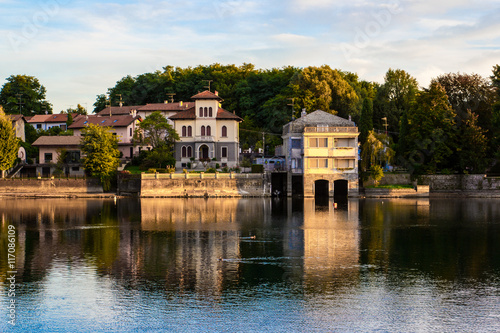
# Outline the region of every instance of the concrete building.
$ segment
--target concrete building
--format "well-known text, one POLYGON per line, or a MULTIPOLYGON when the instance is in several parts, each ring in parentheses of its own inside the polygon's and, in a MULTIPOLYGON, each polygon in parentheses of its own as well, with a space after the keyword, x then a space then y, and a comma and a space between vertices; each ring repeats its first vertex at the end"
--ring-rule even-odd
POLYGON ((174 122, 174 128, 181 138, 175 145, 176 169, 186 168, 188 163, 192 161, 196 162, 204 160, 217 160, 221 166, 235 167, 238 165, 239 153, 239 123, 243 120, 234 114, 221 108, 222 99, 215 93, 208 91, 204 91, 192 97, 193 102, 189 103, 189 108, 179 112, 169 118, 174 122))
POLYGON ((283 150, 285 154, 287 171, 287 191, 289 196, 302 194, 306 197, 344 195, 358 195, 358 130, 354 122, 328 113, 320 110, 308 114, 303 111, 300 118, 289 123, 284 126, 282 135, 283 141, 283 150))
POLYGON ((36 164, 36 176, 48 177, 52 175, 56 169, 56 165, 59 159, 59 156, 63 150, 67 153, 62 172, 66 176, 84 176, 84 170, 81 164, 81 148, 80 144, 81 138, 80 136, 40 136, 33 144, 33 146, 39 148, 39 153, 38 164, 36 164))

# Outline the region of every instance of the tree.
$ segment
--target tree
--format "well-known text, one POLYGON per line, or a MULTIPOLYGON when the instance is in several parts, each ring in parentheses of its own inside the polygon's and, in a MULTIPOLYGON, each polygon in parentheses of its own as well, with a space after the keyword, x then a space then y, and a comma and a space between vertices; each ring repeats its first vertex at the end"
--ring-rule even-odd
POLYGON ((0 105, 4 105, 6 114, 22 114, 26 116, 31 116, 34 114, 44 114, 45 112, 52 113, 52 105, 45 100, 46 96, 46 90, 44 86, 40 84, 39 80, 33 76, 21 75, 11 75, 3 86, 0 92, 0 105))
POLYGON ((400 125, 399 123, 401 115, 410 108, 415 99, 418 92, 418 83, 416 79, 403 70, 397 69, 396 70, 390 69, 386 72, 384 83, 379 87, 374 103, 374 122, 375 128, 381 129, 383 125, 382 120, 383 117, 387 117, 388 130, 392 132, 398 132, 400 125))
POLYGON ((119 164, 119 157, 120 153, 118 149, 118 138, 112 133, 112 129, 109 127, 102 127, 91 123, 90 125, 82 129, 81 149, 84 156, 83 161, 83 165, 86 172, 92 176, 99 178, 105 191, 109 190, 111 186, 111 179, 119 164))
POLYGON ((370 130, 367 137, 365 142, 362 147, 361 160, 361 169, 364 171, 371 169, 375 166, 379 166, 391 163, 394 157, 394 151, 391 147, 391 142, 390 137, 382 133, 378 134, 371 130, 370 130))
POLYGON ((175 141, 180 139, 174 128, 169 124, 167 119, 162 114, 160 111, 156 111, 147 117, 139 124, 139 128, 134 135, 135 139, 145 145, 151 145, 154 149, 166 146, 167 149, 173 150, 175 141))
POLYGON ((404 139, 406 144, 407 149, 403 154, 401 162, 414 173, 420 174, 425 173, 434 173, 439 169, 447 167, 453 164, 449 158, 456 149, 456 137, 455 120, 456 114, 448 102, 448 98, 444 89, 439 83, 434 81, 429 88, 419 93, 407 115, 408 128, 408 132, 404 139))
POLYGON ((484 172, 487 162, 486 156, 487 148, 487 139, 484 130, 477 125, 478 116, 474 113, 469 111, 467 119, 463 123, 460 129, 460 144, 458 150, 458 155, 460 163, 460 171, 476 173, 480 173, 484 172))
POLYGON ((93 104, 94 108, 93 113, 97 114, 99 112, 106 108, 107 102, 106 95, 104 94, 99 94, 101 95, 97 95, 96 102, 93 104))
POLYGON ((370 131, 373 130, 373 103, 371 99, 367 98, 363 99, 363 103, 360 120, 360 141, 361 145, 363 145, 367 138, 370 131))
POLYGON ((500 144, 500 65, 495 65, 492 70, 493 74, 490 78, 492 82, 492 84, 495 94, 495 101, 493 105, 492 125, 493 129, 491 133, 492 138, 491 143, 491 148, 492 146, 497 159, 500 159, 500 148, 499 150, 500 144))
MULTIPOLYGON (((69 108, 64 112, 67 113, 69 115, 73 113, 74 113, 82 115, 87 115, 87 111, 81 104, 77 104, 77 107, 75 108, 69 108)), ((61 113, 63 113, 62 111, 61 113)))
POLYGON ((15 132, 12 126, 12 123, 9 117, 6 116, 1 106, 0 107, 0 169, 2 174, 2 178, 4 178, 5 171, 11 168, 14 164, 17 157, 19 146, 19 139, 15 136, 15 132))

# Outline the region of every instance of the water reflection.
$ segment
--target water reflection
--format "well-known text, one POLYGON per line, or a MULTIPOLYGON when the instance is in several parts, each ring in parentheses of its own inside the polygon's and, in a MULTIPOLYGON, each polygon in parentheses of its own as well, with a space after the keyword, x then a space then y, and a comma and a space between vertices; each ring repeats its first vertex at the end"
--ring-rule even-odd
MULTIPOLYGON (((57 314, 87 322, 83 315, 77 315, 77 308, 84 305, 87 317, 99 321, 99 312, 92 307, 96 298, 110 310, 103 320, 112 323, 118 315, 161 317, 152 304, 166 300, 177 305, 182 311, 208 303, 217 308, 273 297, 280 302, 293 302, 293 308, 309 326, 325 316, 331 320, 355 320, 363 308, 374 316, 393 320, 380 311, 399 311, 417 301, 424 307, 433 301, 435 295, 456 301, 459 296, 443 281, 460 282, 460 289, 471 293, 467 299, 485 306, 482 290, 498 293, 500 277, 500 207, 495 200, 424 200, 420 199, 320 201, 312 199, 141 199, 99 200, 74 199, 24 200, 1 200, 0 281, 4 286, 7 270, 6 231, 9 224, 15 225, 18 233, 16 252, 18 277, 26 302, 36 309, 42 304, 59 304, 57 314), (175 303, 189 295, 200 297, 188 305, 175 303), (138 314, 127 307, 138 302, 143 308, 138 314), (62 313, 62 303, 69 307, 62 313)), ((407 330, 416 330, 411 320, 415 313, 407 312, 398 321, 407 323, 407 330)), ((37 323, 39 313, 34 310, 24 315, 37 323)), ((5 288, 0 288, 0 303, 5 299, 5 288)), ((357 330, 363 326, 349 326, 345 330, 357 330)))

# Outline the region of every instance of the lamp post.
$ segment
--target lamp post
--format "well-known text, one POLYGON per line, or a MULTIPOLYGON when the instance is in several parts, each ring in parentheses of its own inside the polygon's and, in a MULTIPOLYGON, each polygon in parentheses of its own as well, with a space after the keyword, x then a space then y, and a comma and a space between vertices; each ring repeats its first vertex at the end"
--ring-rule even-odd
POLYGON ((385 132, 386 136, 388 134, 387 127, 388 129, 387 117, 384 117, 380 119, 384 120, 385 124, 384 123, 385 128, 385 132))

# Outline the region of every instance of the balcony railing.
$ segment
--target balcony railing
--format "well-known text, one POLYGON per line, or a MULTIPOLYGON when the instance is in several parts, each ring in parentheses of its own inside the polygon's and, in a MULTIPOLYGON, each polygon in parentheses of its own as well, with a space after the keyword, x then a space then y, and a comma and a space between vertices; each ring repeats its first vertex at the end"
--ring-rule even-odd
POLYGON ((215 142, 215 137, 213 136, 195 136, 195 140, 197 141, 206 142, 215 142))
POLYGON ((358 133, 358 128, 356 127, 305 127, 304 130, 305 133, 358 133))

